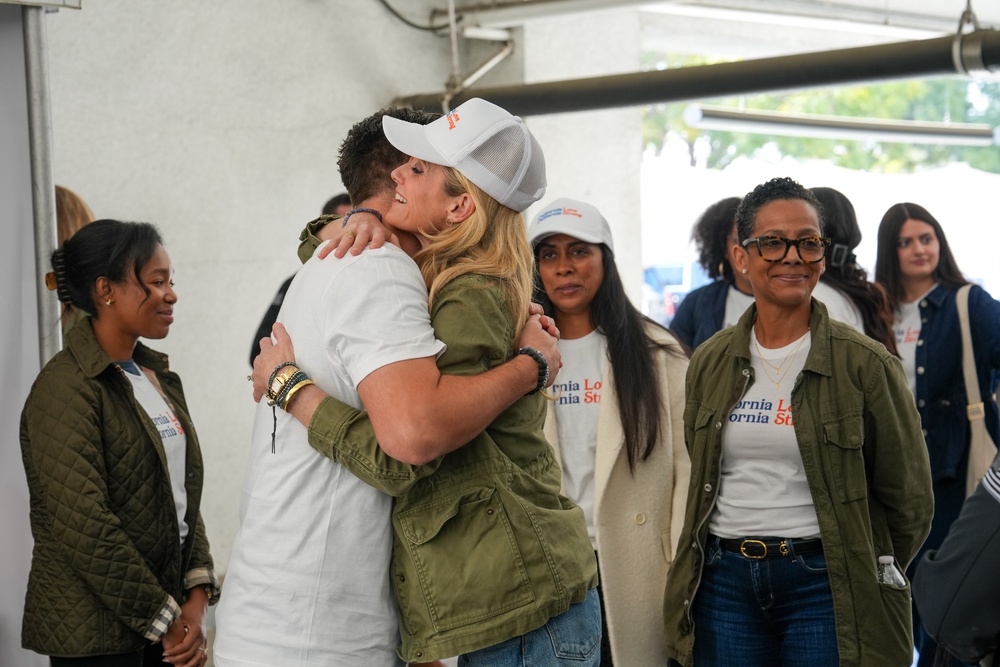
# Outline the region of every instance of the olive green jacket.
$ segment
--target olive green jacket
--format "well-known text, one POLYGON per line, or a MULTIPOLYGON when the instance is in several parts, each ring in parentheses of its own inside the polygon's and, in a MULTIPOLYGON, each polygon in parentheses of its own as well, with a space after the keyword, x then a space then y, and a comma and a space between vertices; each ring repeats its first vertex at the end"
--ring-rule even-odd
MULTIPOLYGON (((586 597, 587 591, 597 585, 597 569, 582 510, 560 494, 561 472, 542 431, 546 410, 545 400, 538 394, 521 398, 469 444, 425 466, 411 466, 391 459, 379 449, 368 415, 329 397, 320 405, 309 424, 309 444, 369 484, 396 497, 393 512, 394 539, 391 575, 400 611, 401 658, 411 662, 426 662, 483 648, 534 630, 586 597)), ((495 280, 471 274, 452 281, 439 292, 430 311, 436 336, 449 346, 437 362, 442 373, 475 376, 513 358, 514 322, 495 280)))
POLYGON ((128 652, 146 645, 144 635, 170 595, 179 605, 184 601, 185 575, 193 569, 207 568, 215 584, 207 537, 199 510, 203 480, 203 462, 178 375, 169 371, 167 357, 138 343, 133 354, 137 364, 153 370, 187 436, 186 475, 188 535, 182 547, 165 454, 158 430, 134 398, 131 384, 95 339, 89 316, 68 332, 65 348, 53 357, 37 377, 25 404, 20 421, 20 441, 30 496, 30 522, 35 543, 29 577, 22 631, 23 647, 48 655, 70 657, 128 652))
MULTIPOLYGON (((817 515, 833 597, 840 664, 885 667, 911 665, 912 655, 910 591, 879 584, 876 573, 878 555, 893 554, 904 571, 927 535, 934 509, 928 457, 916 409, 901 363, 877 343, 843 324, 829 320, 825 306, 813 299, 810 322, 812 347, 791 394, 794 429, 817 515)), ((698 348, 691 361, 686 382, 685 439, 692 460, 685 521, 677 556, 668 577, 664 605, 665 630, 670 658, 690 666, 696 634, 691 609, 701 577, 709 520, 719 493, 722 432, 731 410, 754 380, 749 354, 750 336, 757 309, 753 305, 735 326, 725 329, 698 348)))

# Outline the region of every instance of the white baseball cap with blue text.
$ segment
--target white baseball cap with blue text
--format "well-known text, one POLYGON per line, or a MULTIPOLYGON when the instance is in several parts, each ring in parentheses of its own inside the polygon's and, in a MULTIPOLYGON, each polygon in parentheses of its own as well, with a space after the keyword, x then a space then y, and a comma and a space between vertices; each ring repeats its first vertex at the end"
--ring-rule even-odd
POLYGON ((544 238, 557 234, 565 234, 589 243, 604 244, 614 253, 614 246, 611 231, 607 221, 596 207, 580 201, 567 198, 559 198, 548 204, 534 219, 528 228, 528 238, 534 248, 544 238))

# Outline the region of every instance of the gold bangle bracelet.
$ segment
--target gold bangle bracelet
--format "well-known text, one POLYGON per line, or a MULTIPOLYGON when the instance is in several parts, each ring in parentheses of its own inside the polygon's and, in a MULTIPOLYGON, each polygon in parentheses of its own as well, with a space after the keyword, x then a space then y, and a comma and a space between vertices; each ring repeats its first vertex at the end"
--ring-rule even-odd
POLYGON ((293 386, 288 392, 283 402, 280 407, 287 412, 288 407, 294 395, 302 388, 306 386, 316 384, 310 379, 306 379, 293 386))

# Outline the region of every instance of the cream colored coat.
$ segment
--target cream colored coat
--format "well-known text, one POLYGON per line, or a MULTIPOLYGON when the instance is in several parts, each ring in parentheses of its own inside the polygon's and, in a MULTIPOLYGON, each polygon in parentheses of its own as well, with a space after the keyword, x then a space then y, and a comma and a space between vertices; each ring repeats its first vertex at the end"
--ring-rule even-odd
MULTIPOLYGON (((594 517, 598 549, 601 584, 614 664, 623 667, 647 667, 667 665, 667 654, 663 628, 663 593, 668 572, 682 528, 690 473, 690 461, 685 447, 683 426, 684 382, 688 362, 684 357, 657 352, 656 359, 664 411, 660 440, 648 460, 637 462, 634 476, 629 469, 610 365, 606 360, 602 376, 605 389, 599 411, 594 481, 595 487, 594 517)), ((554 405, 550 403, 544 432, 559 459, 560 451, 554 405)), ((657 341, 670 342, 675 340, 660 328, 647 324, 647 333, 657 341)))

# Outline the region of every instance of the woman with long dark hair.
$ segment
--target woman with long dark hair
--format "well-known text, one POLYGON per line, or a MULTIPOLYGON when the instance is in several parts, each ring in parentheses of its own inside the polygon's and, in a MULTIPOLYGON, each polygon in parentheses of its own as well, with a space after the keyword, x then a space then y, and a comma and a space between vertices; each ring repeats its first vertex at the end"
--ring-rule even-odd
MULTIPOLYGON (((966 496, 970 433, 968 413, 969 403, 964 382, 960 325, 956 302, 958 290, 969 282, 959 269, 940 222, 923 207, 913 203, 898 203, 889 208, 880 222, 875 278, 885 289, 894 314, 896 342, 917 406, 930 459, 934 496, 934 517, 931 531, 920 552, 938 548, 960 512, 966 496)), ((980 393, 983 399, 982 415, 995 443, 998 439, 1000 416, 993 396, 997 390, 1000 367, 1000 303, 978 286, 972 285, 968 295, 969 322, 980 393)), ((933 665, 936 645, 919 623, 915 642, 920 654, 920 665, 933 665)))
POLYGON ((53 254, 51 275, 60 300, 88 314, 67 335, 65 347, 42 369, 25 403, 21 421, 20 441, 30 495, 30 520, 35 543, 26 599, 22 634, 24 647, 51 656, 52 667, 140 667, 166 663, 199 667, 207 662, 206 608, 219 591, 200 510, 203 476, 201 453, 178 376, 168 370, 168 358, 138 342, 139 337, 161 340, 168 333, 177 299, 172 282, 173 268, 156 229, 151 224, 100 220, 84 226, 53 254))
POLYGON ((683 383, 688 361, 681 345, 671 333, 643 315, 629 302, 616 266, 611 231, 601 212, 587 203, 560 198, 546 206, 528 229, 536 257, 535 299, 554 320, 561 333, 560 348, 563 364, 548 412, 545 434, 561 462, 564 493, 585 509, 591 542, 598 556, 605 623, 601 665, 665 665, 667 657, 663 633, 662 590, 679 535, 689 475, 689 459, 683 443, 683 383))
POLYGON ((825 296, 824 290, 835 290, 848 299, 857 315, 857 320, 848 323, 857 327, 856 322, 860 324, 865 334, 883 344, 892 354, 897 355, 895 336, 892 329, 892 315, 885 292, 879 285, 868 280, 867 271, 858 265, 854 250, 860 244, 862 236, 853 205, 847 197, 839 191, 828 187, 812 187, 812 191, 823 208, 824 229, 831 242, 825 262, 825 269, 813 295, 830 307, 831 299, 825 296))

